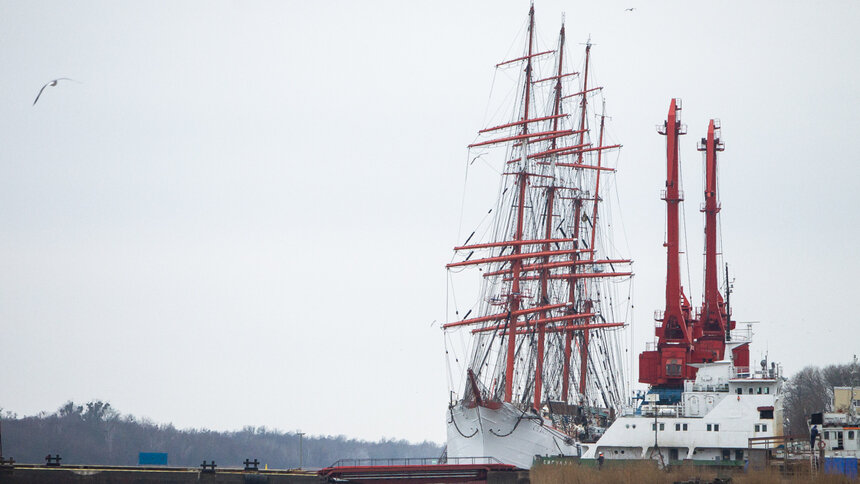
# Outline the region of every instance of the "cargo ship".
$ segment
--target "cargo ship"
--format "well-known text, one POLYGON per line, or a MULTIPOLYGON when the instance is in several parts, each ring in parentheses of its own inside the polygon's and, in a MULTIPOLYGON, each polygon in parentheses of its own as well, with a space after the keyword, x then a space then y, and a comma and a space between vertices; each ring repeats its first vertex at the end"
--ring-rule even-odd
POLYGON ((655 459, 665 464, 680 460, 732 462, 740 467, 747 458, 752 439, 765 439, 783 435, 783 404, 781 367, 775 363, 762 360, 759 367, 750 367, 751 328, 737 330, 730 306, 731 286, 726 268, 722 289, 719 282, 718 249, 718 214, 721 209, 717 191, 717 154, 724 150, 719 121, 712 119, 697 148, 704 153, 705 177, 704 203, 700 209, 705 215, 705 241, 704 294, 702 306, 694 310, 681 285, 679 237, 679 207, 684 198, 679 175, 679 138, 687 132, 680 118, 681 102, 674 98, 670 103, 667 119, 657 130, 666 137, 667 176, 662 198, 667 204, 666 234, 667 274, 665 309, 655 312, 655 339, 639 357, 639 381, 650 386, 636 406, 625 409, 595 444, 586 447, 584 458, 625 459, 655 459))

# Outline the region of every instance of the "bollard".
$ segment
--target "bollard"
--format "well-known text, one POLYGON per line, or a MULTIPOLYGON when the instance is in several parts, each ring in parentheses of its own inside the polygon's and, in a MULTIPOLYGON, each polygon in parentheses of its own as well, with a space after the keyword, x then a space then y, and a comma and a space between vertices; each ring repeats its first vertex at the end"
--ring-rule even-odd
POLYGON ((217 471, 215 469, 217 466, 214 460, 210 463, 212 464, 207 464, 207 460, 204 460, 200 467, 201 467, 201 473, 208 474, 213 474, 217 471))
POLYGON ((252 461, 246 458, 244 462, 244 470, 247 471, 256 471, 260 470, 258 468, 259 462, 256 458, 252 461))
POLYGON ((60 461, 62 460, 61 455, 57 454, 53 456, 49 454, 45 456, 46 463, 45 465, 49 467, 60 467, 61 465, 60 461))

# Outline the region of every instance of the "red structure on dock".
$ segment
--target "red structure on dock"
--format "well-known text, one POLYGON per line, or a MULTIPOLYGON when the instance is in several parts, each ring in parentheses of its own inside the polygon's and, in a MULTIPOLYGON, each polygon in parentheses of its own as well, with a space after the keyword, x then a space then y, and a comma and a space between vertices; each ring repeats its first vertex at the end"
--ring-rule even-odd
POLYGON ((485 482, 490 472, 512 472, 518 470, 515 466, 504 464, 495 459, 487 457, 477 457, 475 458, 452 458, 449 463, 439 463, 439 459, 379 459, 341 460, 329 467, 319 470, 318 475, 331 481, 345 481, 370 484, 397 481, 406 481, 420 483, 452 483, 485 482))
MULTIPOLYGON (((720 210, 717 194, 717 153, 725 148, 719 137, 719 124, 714 120, 710 120, 707 137, 700 140, 699 151, 705 151, 705 169, 706 173, 705 202, 702 210, 705 214, 705 288, 702 308, 697 314, 693 314, 691 305, 681 286, 680 274, 679 223, 679 206, 684 194, 680 191, 679 164, 679 136, 686 133, 686 128, 680 121, 680 100, 674 98, 670 104, 667 120, 657 131, 667 137, 667 173, 666 186, 662 197, 667 203, 667 230, 665 246, 667 250, 667 274, 665 310, 656 314, 657 323, 655 331, 657 339, 656 349, 640 353, 639 381, 657 388, 681 389, 684 381, 695 377, 697 369, 689 364, 718 361, 724 359, 726 344, 735 325, 727 302, 720 293, 717 268, 717 215, 720 210)), ((745 344, 733 349, 733 364, 738 367, 749 366, 749 346, 745 344)))

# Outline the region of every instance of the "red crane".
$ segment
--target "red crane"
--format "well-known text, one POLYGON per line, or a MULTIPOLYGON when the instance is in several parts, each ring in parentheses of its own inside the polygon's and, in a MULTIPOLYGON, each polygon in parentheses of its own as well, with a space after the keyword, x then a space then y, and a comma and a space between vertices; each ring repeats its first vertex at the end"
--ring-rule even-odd
MULTIPOLYGON (((666 188, 663 198, 667 203, 667 263, 666 306, 662 316, 658 312, 656 332, 657 349, 640 353, 640 381, 659 389, 678 389, 683 387, 683 380, 695 377, 697 369, 687 364, 719 361, 725 358, 726 342, 731 339, 731 331, 735 326, 729 307, 720 292, 717 268, 717 215, 720 210, 717 194, 717 152, 725 149, 720 139, 719 126, 715 120, 710 121, 706 138, 702 138, 698 151, 705 151, 706 171, 705 202, 702 210, 705 214, 705 285, 703 303, 698 319, 691 318, 691 307, 680 283, 679 250, 679 204, 684 199, 679 189, 678 136, 686 133, 678 117, 679 103, 674 99, 670 105, 668 119, 659 132, 667 137, 667 175, 666 188)), ((743 344, 733 348, 733 362, 736 367, 749 366, 749 345, 743 344)))
POLYGON ((667 274, 665 311, 657 316, 656 335, 658 339, 656 350, 646 351, 640 354, 639 366, 640 376, 639 381, 660 388, 682 388, 684 380, 693 376, 696 368, 686 366, 692 356, 693 339, 691 307, 680 283, 679 216, 679 204, 684 199, 680 190, 679 165, 679 136, 686 133, 679 116, 680 106, 679 100, 673 99, 670 104, 667 120, 662 127, 658 128, 659 133, 666 136, 667 144, 667 171, 666 188, 662 198, 667 202, 667 235, 665 245, 667 249, 667 274))
MULTIPOLYGON (((698 149, 705 152, 705 169, 706 173, 705 200, 703 211, 705 215, 705 278, 704 299, 700 316, 694 327, 694 342, 693 361, 698 362, 718 361, 725 358, 725 342, 731 338, 731 330, 735 328, 735 321, 731 320, 730 310, 719 289, 717 259, 717 215, 720 210, 717 194, 717 151, 724 151, 724 143, 720 140, 720 124, 712 119, 709 123, 707 137, 702 139, 698 149)), ((733 359, 736 366, 749 366, 749 345, 744 345, 733 349, 733 359)))

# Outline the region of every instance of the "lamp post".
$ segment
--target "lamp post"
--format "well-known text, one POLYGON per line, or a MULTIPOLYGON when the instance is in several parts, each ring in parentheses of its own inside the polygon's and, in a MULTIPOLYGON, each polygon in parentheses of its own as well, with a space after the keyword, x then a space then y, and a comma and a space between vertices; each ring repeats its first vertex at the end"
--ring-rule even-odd
POLYGON ((303 435, 305 435, 306 434, 298 430, 297 435, 299 436, 300 442, 300 453, 299 451, 300 463, 299 468, 301 469, 303 466, 303 435))

